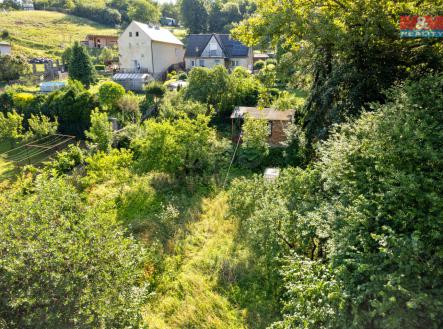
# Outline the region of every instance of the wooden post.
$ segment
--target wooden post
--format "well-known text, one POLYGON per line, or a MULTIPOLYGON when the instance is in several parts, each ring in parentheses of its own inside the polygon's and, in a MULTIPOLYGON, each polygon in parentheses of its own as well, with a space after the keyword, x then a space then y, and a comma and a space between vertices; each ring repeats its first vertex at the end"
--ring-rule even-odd
POLYGON ((234 125, 233 120, 235 120, 231 118, 231 140, 233 140, 234 134, 234 125))

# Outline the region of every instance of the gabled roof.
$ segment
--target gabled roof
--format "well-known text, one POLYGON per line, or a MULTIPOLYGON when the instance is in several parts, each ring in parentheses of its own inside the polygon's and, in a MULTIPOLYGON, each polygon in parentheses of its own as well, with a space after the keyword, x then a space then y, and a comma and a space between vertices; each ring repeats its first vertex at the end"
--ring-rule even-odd
POLYGON ((250 49, 239 41, 232 39, 229 34, 213 34, 192 34, 187 37, 187 44, 186 48, 185 57, 200 57, 202 53, 213 36, 214 36, 220 45, 223 51, 225 57, 229 58, 234 57, 247 57, 250 49))
POLYGON ((104 38, 109 38, 116 39, 119 37, 115 35, 105 35, 93 34, 89 34, 85 37, 88 39, 89 38, 95 38, 99 37, 104 38))
POLYGON ((271 108, 265 108, 261 110, 256 107, 244 107, 240 106, 236 107, 230 117, 231 119, 238 118, 244 118, 245 115, 247 115, 251 118, 256 119, 261 119, 271 121, 292 121, 295 111, 293 110, 285 110, 283 111, 271 108))
POLYGON ((148 35, 150 39, 154 41, 179 45, 183 46, 183 43, 168 30, 156 27, 150 27, 149 25, 135 21, 131 22, 133 23, 139 27, 142 31, 148 35))

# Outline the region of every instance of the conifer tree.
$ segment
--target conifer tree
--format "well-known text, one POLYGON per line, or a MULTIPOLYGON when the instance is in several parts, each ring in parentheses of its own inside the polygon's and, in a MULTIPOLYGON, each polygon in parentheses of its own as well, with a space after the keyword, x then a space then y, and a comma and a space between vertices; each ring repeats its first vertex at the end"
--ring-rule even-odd
POLYGON ((68 64, 69 76, 71 79, 80 81, 88 89, 90 85, 95 82, 95 78, 96 72, 89 55, 84 47, 83 47, 76 41, 72 47, 71 53, 68 64))

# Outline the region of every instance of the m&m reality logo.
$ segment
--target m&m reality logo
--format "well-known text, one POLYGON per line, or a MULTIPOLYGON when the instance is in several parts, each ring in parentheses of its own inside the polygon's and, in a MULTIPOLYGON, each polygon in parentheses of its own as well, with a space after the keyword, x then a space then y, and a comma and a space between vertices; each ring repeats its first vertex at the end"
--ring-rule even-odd
POLYGON ((400 38, 443 38, 443 16, 400 16, 400 38))

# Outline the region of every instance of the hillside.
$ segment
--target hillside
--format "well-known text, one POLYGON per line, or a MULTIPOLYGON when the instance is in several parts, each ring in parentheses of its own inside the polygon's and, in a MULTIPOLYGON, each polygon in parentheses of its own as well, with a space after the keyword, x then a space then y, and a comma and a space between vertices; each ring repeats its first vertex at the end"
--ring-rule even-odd
POLYGON ((116 35, 118 30, 110 28, 104 26, 82 18, 57 12, 43 11, 13 11, 0 16, 0 24, 1 30, 7 30, 10 35, 10 40, 13 45, 13 51, 17 53, 21 53, 29 57, 55 57, 60 56, 66 46, 75 41, 79 41, 83 40, 87 34, 107 34, 116 35))

